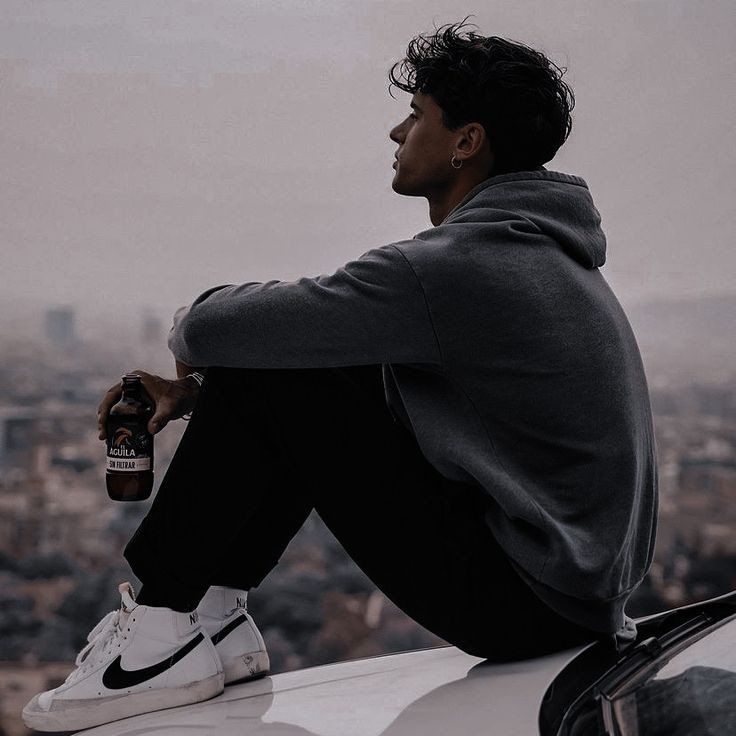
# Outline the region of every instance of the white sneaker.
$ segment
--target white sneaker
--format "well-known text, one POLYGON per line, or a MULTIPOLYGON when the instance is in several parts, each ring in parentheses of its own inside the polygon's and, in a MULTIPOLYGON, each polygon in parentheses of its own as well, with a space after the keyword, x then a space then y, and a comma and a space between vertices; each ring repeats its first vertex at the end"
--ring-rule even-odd
POLYGON ((261 634, 247 610, 247 591, 218 586, 211 586, 197 608, 203 628, 211 638, 223 666, 226 685, 250 680, 269 674, 270 663, 263 638, 261 634))
POLYGON ((181 613, 168 608, 136 604, 132 587, 128 582, 119 585, 122 601, 121 608, 106 615, 88 635, 88 644, 79 652, 75 663, 77 667, 60 687, 35 695, 22 711, 23 719, 27 727, 41 731, 63 731, 87 728, 138 714, 206 700, 222 692, 224 687, 222 666, 212 643, 202 632, 196 612, 181 613))

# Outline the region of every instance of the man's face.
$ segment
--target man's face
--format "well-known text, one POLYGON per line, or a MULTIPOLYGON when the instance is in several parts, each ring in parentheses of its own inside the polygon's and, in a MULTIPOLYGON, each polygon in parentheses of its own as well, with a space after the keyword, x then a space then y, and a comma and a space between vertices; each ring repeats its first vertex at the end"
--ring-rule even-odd
POLYGON ((390 131, 390 139, 398 144, 397 157, 394 167, 396 171, 392 184, 393 190, 400 194, 412 196, 426 196, 446 189, 453 180, 453 170, 450 164, 450 160, 453 153, 457 135, 444 126, 442 119, 442 110, 430 95, 418 92, 413 95, 410 105, 412 111, 402 122, 390 131))

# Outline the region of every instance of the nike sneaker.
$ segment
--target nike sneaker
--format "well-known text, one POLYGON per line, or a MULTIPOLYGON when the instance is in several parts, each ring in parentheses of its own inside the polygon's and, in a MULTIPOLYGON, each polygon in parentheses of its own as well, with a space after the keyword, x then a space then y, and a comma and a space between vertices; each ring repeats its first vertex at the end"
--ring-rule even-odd
POLYGON ((214 644, 223 666, 226 686, 268 675, 270 663, 263 637, 247 610, 247 591, 219 586, 211 586, 197 608, 202 626, 214 644))
POLYGON ((137 604, 132 586, 126 582, 119 585, 122 601, 120 609, 107 614, 88 635, 88 643, 79 653, 75 661, 76 667, 60 687, 35 695, 22 711, 23 720, 28 727, 40 731, 62 731, 83 729, 139 714, 206 700, 221 693, 225 687, 222 666, 211 640, 203 632, 196 612, 181 613, 168 608, 137 604))

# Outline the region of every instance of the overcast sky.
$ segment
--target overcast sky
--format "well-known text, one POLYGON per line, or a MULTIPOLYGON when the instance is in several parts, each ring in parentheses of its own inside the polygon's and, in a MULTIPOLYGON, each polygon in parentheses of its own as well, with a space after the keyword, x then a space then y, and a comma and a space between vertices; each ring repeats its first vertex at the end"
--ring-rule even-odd
POLYGON ((407 114, 409 94, 388 95, 387 70, 402 55, 411 36, 471 14, 481 33, 506 37, 540 49, 568 71, 564 77, 576 93, 572 136, 546 168, 580 175, 588 182, 608 239, 608 261, 602 271, 624 304, 660 297, 690 297, 736 291, 735 208, 736 2, 704 0, 473 2, 410 0, 273 1, 0 0, 0 148, 1 305, 7 311, 37 302, 77 305, 81 312, 101 313, 151 305, 167 316, 211 285, 277 278, 287 280, 330 272, 371 248, 405 238, 431 226, 425 199, 400 197, 391 190, 393 151, 387 132, 407 114))

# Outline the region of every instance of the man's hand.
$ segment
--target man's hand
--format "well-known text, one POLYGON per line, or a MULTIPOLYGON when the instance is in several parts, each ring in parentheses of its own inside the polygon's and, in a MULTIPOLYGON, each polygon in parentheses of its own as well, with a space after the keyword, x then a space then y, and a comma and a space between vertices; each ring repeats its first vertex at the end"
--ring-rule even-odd
MULTIPOLYGON (((154 413, 148 423, 147 429, 151 434, 155 434, 165 427, 170 420, 179 418, 191 411, 196 403, 199 392, 199 384, 192 378, 183 378, 176 380, 170 380, 139 370, 134 370, 141 378, 144 389, 154 403, 154 413)), ((122 381, 111 387, 104 396, 98 408, 98 427, 100 440, 106 440, 106 423, 110 410, 119 400, 122 395, 122 381)))

